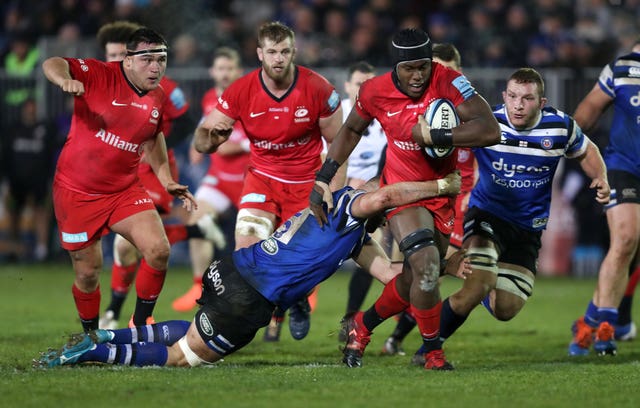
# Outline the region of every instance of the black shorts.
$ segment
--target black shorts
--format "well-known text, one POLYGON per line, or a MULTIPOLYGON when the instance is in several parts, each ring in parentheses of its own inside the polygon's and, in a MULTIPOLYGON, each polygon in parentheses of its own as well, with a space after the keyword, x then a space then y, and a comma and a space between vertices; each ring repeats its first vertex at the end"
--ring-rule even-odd
POLYGON ((622 203, 631 203, 640 204, 640 179, 632 174, 624 171, 616 170, 608 170, 608 180, 611 190, 611 198, 609 203, 604 208, 609 208, 622 203))
POLYGON ((275 306, 265 298, 243 279, 231 262, 225 263, 214 261, 203 275, 203 293, 198 302, 201 306, 195 317, 195 324, 199 333, 203 340, 212 350, 221 355, 226 355, 236 351, 252 341, 259 329, 269 324, 275 306))
POLYGON ((14 201, 16 208, 21 209, 25 204, 28 198, 32 197, 35 205, 44 205, 50 191, 51 184, 50 180, 43 178, 39 178, 27 181, 14 178, 9 178, 9 192, 14 201))
POLYGON ((465 240, 468 236, 475 235, 479 235, 490 239, 496 244, 498 251, 498 262, 503 262, 518 265, 528 269, 535 274, 537 273, 537 261, 539 250, 541 247, 541 231, 532 231, 521 228, 476 207, 472 207, 467 211, 464 221, 464 234, 465 240))

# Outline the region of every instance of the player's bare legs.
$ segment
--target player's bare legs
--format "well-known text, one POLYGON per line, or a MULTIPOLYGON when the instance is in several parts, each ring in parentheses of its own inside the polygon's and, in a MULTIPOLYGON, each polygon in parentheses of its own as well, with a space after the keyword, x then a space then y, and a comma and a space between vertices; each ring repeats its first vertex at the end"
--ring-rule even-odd
POLYGON ((137 300, 133 318, 133 325, 144 325, 152 315, 156 300, 163 286, 170 252, 170 247, 158 211, 148 210, 130 216, 112 225, 111 229, 133 243, 142 255, 142 260, 136 280, 137 300))
POLYGON ((273 232, 276 221, 275 215, 269 212, 257 209, 244 209, 239 211, 235 231, 235 240, 236 244, 235 249, 246 248, 261 240, 266 239, 273 232))
POLYGON ((197 359, 202 360, 198 363, 213 363, 223 358, 222 356, 210 349, 202 339, 194 323, 192 322, 184 338, 177 342, 168 348, 168 357, 165 366, 171 366, 186 367, 193 366, 198 364, 197 359), (187 354, 190 354, 189 350, 195 355, 188 358, 185 354, 185 344, 180 344, 186 337, 187 354))
POLYGON ((101 240, 98 240, 87 247, 79 250, 69 251, 75 275, 74 284, 72 288, 73 295, 78 313, 83 327, 85 331, 93 330, 98 328, 98 319, 100 303, 99 273, 102 269, 103 263, 101 240))

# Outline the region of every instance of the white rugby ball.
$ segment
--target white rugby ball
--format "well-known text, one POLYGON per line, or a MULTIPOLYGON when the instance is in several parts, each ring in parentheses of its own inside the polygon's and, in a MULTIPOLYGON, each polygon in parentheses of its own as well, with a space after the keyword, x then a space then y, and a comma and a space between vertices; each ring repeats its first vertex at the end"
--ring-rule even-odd
MULTIPOLYGON (((425 118, 430 127, 436 129, 450 129, 459 125, 459 120, 453 103, 446 99, 436 99, 430 103, 425 113, 425 118)), ((452 147, 428 146, 424 148, 428 156, 438 159, 447 157, 451 155, 456 148, 452 147)))

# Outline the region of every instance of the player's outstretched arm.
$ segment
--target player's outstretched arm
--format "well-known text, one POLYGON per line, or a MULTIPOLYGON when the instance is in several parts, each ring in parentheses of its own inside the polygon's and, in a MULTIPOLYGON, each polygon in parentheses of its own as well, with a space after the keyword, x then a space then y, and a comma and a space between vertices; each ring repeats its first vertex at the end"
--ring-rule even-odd
POLYGON ((400 182, 384 186, 375 191, 367 193, 357 197, 352 205, 352 216, 360 218, 368 218, 385 209, 400 206, 424 199, 441 195, 455 195, 459 193, 460 189, 461 178, 458 171, 454 171, 442 179, 419 182, 400 182))
POLYGON ((603 91, 597 82, 592 89, 579 104, 573 116, 573 117, 583 131, 587 133, 591 131, 603 113, 613 102, 613 98, 603 91))
POLYGON ((58 86, 65 92, 77 96, 83 95, 85 91, 83 83, 77 80, 72 79, 69 68, 68 62, 64 59, 60 57, 51 57, 44 61, 42 65, 43 73, 49 81, 58 86))

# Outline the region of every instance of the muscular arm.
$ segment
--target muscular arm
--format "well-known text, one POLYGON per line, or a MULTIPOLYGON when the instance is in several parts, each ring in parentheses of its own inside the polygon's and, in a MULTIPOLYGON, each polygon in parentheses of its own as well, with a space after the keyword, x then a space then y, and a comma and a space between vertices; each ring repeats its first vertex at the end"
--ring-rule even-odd
POLYGON ((233 128, 234 120, 221 112, 217 109, 213 109, 205 118, 201 124, 196 128, 194 140, 194 146, 197 151, 201 153, 211 153, 215 152, 220 144, 227 140, 231 133, 233 128))
MULTIPOLYGON (((342 125, 342 107, 340 106, 331 116, 319 119, 319 125, 322 136, 330 147, 332 142, 338 133, 342 125)), ((332 191, 342 188, 346 183, 346 171, 347 165, 345 160, 342 164, 331 182, 330 187, 332 191)))
POLYGON ((597 146, 589 139, 586 153, 579 158, 581 167, 585 173, 592 181, 589 188, 596 189, 596 200, 600 203, 604 204, 609 202, 610 194, 610 187, 608 183, 607 170, 603 159, 597 146))
POLYGON ((82 82, 72 79, 68 63, 66 60, 60 57, 51 57, 44 61, 42 65, 43 73, 50 82, 60 87, 64 92, 79 96, 85 93, 84 85, 82 82))
POLYGON ((456 172, 448 175, 444 179, 419 182, 400 182, 384 186, 375 191, 358 196, 352 204, 351 210, 354 217, 363 218, 368 218, 385 209, 403 205, 423 199, 441 195, 454 195, 459 193, 460 189, 460 175, 456 172))
MULTIPOLYGON (((499 143, 501 135, 499 125, 493 114, 492 110, 484 98, 479 95, 475 95, 456 107, 456 111, 461 121, 460 125, 452 129, 452 142, 453 146, 466 147, 479 147, 493 145, 499 143)), ((430 132, 430 128, 422 115, 418 117, 418 122, 412 129, 412 135, 414 140, 421 145, 433 145, 430 132)))
POLYGON ((165 188, 170 182, 174 181, 170 171, 168 160, 166 143, 165 142, 165 138, 162 132, 159 132, 156 136, 154 143, 148 143, 144 145, 144 156, 146 161, 152 168, 161 183, 165 188))
POLYGON ((591 131, 604 111, 612 104, 613 99, 601 89, 597 82, 592 89, 579 104, 573 116, 576 121, 582 130, 587 133, 591 131))

